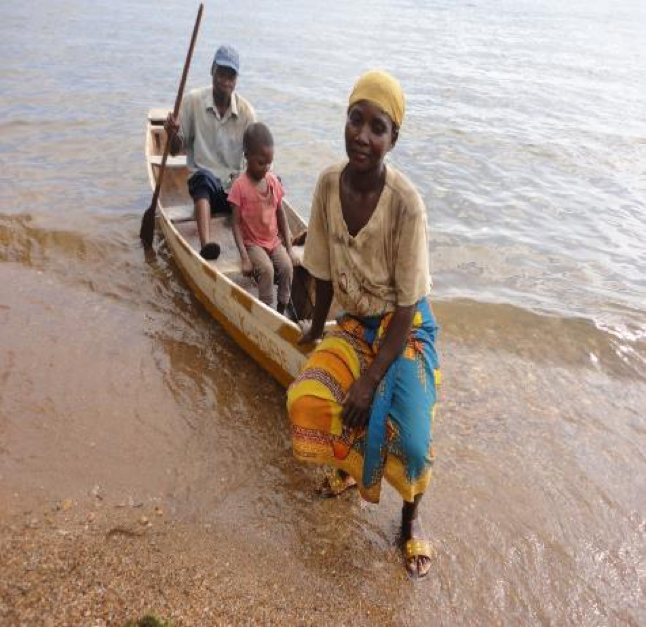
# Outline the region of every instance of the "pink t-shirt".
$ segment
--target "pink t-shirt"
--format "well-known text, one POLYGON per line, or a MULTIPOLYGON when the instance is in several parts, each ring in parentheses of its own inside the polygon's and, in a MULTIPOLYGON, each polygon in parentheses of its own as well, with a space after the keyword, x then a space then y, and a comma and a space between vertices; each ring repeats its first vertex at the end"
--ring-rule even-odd
POLYGON ((267 184, 267 194, 261 194, 246 172, 236 179, 228 195, 228 201, 240 207, 240 222, 244 245, 256 245, 272 251, 281 242, 278 234, 277 211, 283 198, 283 190, 280 182, 275 175, 270 172, 265 177, 267 184))

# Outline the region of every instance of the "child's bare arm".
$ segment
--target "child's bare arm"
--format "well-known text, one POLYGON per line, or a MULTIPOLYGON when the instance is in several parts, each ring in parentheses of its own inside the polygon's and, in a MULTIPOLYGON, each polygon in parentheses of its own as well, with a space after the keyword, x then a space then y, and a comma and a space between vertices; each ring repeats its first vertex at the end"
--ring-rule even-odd
POLYGON ((277 218, 279 231, 285 244, 286 250, 294 266, 300 265, 300 261, 293 251, 290 231, 287 220, 282 201, 281 201, 277 209, 277 218))
POLYGON ((291 253, 292 244, 291 241, 291 236, 287 220, 282 201, 281 201, 277 208, 277 216, 278 228, 285 245, 285 247, 288 253, 291 253))
POLYGON ((240 223, 240 207, 233 203, 231 203, 233 217, 232 224, 232 228, 235 242, 241 258, 243 274, 248 275, 253 271, 253 266, 247 252, 243 239, 240 223))

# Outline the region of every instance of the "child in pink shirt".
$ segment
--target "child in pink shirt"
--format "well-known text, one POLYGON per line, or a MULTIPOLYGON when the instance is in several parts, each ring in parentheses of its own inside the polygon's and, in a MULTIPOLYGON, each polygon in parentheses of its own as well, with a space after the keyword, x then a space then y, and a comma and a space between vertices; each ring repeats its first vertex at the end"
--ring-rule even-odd
POLYGON ((274 147, 272 135, 267 126, 261 123, 254 123, 247 128, 243 137, 243 149, 247 164, 246 171, 234 183, 227 198, 233 209, 233 233, 241 257, 243 274, 247 276, 254 275, 259 283, 259 299, 271 307, 273 303, 273 286, 275 273, 278 280, 278 312, 283 314, 289 301, 293 274, 293 264, 298 263, 292 250, 290 234, 282 204, 283 192, 281 183, 269 170, 273 160, 274 147))

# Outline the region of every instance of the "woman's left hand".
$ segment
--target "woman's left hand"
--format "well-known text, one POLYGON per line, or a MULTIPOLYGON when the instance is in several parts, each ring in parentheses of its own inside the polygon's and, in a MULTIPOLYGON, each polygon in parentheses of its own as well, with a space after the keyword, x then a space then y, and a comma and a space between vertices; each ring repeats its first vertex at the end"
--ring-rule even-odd
POLYGON ((359 429, 363 427, 367 424, 369 418, 372 401, 377 385, 371 378, 364 373, 350 387, 343 406, 341 417, 345 426, 354 429, 359 429))

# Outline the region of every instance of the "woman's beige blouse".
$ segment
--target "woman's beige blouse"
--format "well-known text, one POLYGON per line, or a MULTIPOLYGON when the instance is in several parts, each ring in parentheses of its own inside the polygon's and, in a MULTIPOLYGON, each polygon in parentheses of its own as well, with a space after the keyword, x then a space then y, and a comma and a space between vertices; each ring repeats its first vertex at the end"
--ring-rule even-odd
POLYGON ((374 316, 393 311, 398 306, 411 306, 429 293, 431 284, 429 267, 426 219, 426 210, 420 195, 406 177, 391 166, 387 165, 385 185, 374 212, 364 227, 353 238, 349 233, 342 212, 340 196, 340 176, 347 162, 343 162, 327 169, 320 175, 314 194, 304 254, 304 266, 315 278, 332 281, 335 297, 342 308, 350 314, 362 316, 374 316))

